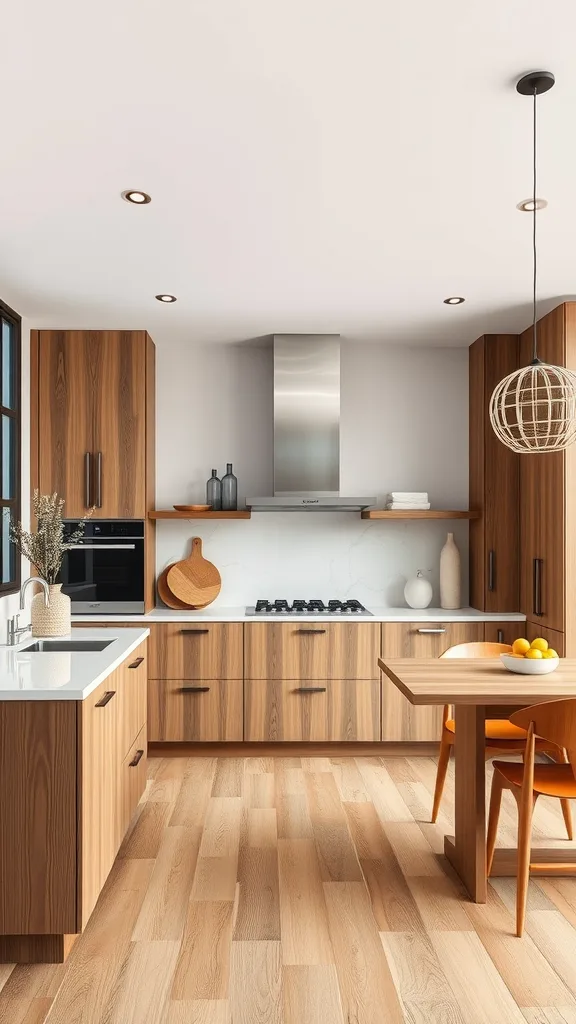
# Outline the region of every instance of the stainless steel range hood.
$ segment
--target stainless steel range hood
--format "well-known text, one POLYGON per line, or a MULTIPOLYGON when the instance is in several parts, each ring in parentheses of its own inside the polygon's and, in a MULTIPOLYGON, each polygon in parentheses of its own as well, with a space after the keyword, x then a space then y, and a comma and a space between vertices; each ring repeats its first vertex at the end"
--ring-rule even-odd
POLYGON ((338 335, 275 335, 273 339, 274 353, 274 497, 247 498, 247 505, 255 511, 358 511, 375 504, 375 497, 348 497, 340 495, 340 340, 338 335))

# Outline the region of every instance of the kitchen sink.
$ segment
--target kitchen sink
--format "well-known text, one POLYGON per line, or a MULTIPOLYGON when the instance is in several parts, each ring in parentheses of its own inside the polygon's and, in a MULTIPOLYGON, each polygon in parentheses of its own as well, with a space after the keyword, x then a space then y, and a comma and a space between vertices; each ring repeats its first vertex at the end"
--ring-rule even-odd
POLYGON ((111 640, 58 640, 47 639, 43 640, 39 640, 21 649, 21 652, 34 653, 77 652, 83 652, 87 653, 104 651, 113 641, 111 640))

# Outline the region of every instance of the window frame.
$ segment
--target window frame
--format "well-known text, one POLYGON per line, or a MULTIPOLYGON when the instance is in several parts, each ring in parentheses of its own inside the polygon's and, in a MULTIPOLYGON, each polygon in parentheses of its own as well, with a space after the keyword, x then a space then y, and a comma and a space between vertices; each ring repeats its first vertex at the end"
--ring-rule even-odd
MULTIPOLYGON (((17 523, 21 518, 22 455, 21 416, 22 395, 21 364, 21 316, 0 299, 0 319, 9 322, 13 330, 13 360, 11 373, 13 388, 13 408, 9 409, 1 404, 2 394, 2 362, 0 358, 0 416, 7 415, 13 420, 16 436, 15 443, 14 496, 12 500, 3 499, 0 493, 0 516, 4 508, 10 508, 12 521, 17 523)), ((0 580, 0 598, 19 592, 21 584, 21 553, 15 552, 15 579, 5 583, 0 580)), ((0 442, 0 482, 2 478, 2 446, 0 442)), ((2 538, 0 533, 0 559, 2 555, 2 538)))

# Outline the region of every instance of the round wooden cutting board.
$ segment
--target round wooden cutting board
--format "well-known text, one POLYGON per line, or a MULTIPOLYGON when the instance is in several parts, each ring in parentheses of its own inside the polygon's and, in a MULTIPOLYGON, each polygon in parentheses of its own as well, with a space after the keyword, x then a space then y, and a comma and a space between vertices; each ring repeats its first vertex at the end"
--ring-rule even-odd
POLYGON ((192 540, 191 552, 189 557, 169 567, 166 577, 166 583, 175 598, 194 607, 204 607, 216 599, 221 589, 221 577, 217 568, 202 556, 202 539, 195 536, 192 540))
POLYGON ((174 610, 190 609, 192 607, 174 596, 168 586, 167 579, 168 571, 177 563, 172 563, 166 567, 157 579, 157 591, 160 598, 166 606, 174 610))

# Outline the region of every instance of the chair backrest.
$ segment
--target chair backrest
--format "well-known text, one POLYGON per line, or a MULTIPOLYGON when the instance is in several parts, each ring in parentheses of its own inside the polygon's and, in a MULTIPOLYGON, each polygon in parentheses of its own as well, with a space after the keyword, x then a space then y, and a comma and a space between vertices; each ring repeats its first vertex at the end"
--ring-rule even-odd
POLYGON ((502 643, 484 642, 471 642, 456 645, 447 649, 440 657, 445 658, 494 658, 504 653, 510 653, 512 649, 511 645, 502 643))
POLYGON ((569 759, 576 778, 576 698, 565 699, 545 702, 527 707, 513 713, 509 718, 512 723, 527 730, 533 722, 535 734, 539 737, 550 741, 558 746, 567 750, 569 759))

